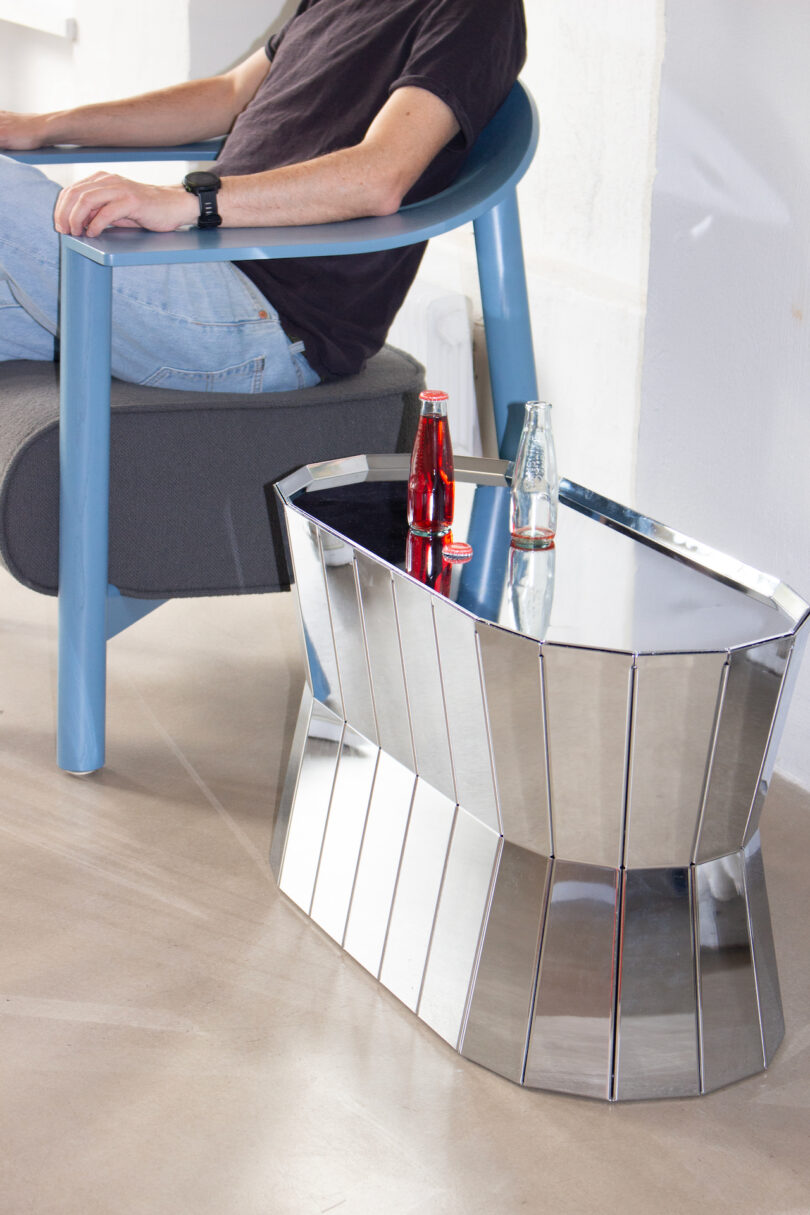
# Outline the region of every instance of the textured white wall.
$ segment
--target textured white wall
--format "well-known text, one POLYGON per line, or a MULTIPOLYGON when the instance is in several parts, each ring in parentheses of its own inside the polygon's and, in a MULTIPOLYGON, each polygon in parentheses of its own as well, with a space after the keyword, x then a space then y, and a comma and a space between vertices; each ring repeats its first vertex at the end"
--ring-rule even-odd
MULTIPOLYGON (((804 598, 810 598, 810 481, 806 470, 810 445, 810 143, 807 138, 810 88, 806 49, 810 44, 810 4, 769 5, 762 0, 680 0, 667 6, 667 50, 663 76, 657 176, 654 194, 646 346, 640 426, 637 500, 640 508, 790 583, 804 598)), ((780 770, 810 788, 810 662, 799 681, 780 754, 780 770)))

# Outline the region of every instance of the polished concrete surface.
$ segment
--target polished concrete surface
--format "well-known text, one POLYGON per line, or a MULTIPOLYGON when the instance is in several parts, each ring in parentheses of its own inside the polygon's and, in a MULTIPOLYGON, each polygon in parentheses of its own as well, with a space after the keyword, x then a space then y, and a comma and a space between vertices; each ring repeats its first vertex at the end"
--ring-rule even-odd
POLYGON ((525 1090, 460 1058, 276 892, 266 858, 302 676, 292 597, 175 601, 111 643, 108 767, 94 777, 76 780, 54 768, 55 604, 0 578, 0 1215, 497 1215, 518 1212, 675 1215, 691 1208, 721 1215, 805 1215, 810 1212, 810 966, 806 944, 810 914, 810 796, 776 781, 763 818, 763 840, 787 1028, 785 1041, 768 1072, 703 1098, 616 1106, 525 1090))

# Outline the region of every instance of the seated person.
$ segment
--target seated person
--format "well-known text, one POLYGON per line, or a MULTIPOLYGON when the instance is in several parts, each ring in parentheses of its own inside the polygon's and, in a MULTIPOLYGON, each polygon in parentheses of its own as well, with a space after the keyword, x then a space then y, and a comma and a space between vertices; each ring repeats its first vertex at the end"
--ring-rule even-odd
MULTIPOLYGON (((0 147, 17 151, 59 143, 94 145, 170 145, 229 133, 208 187, 199 197, 185 187, 138 184, 114 174, 97 173, 63 190, 38 170, 0 155, 0 195, 4 217, 0 240, 0 359, 53 359, 58 330, 58 232, 93 237, 112 226, 168 231, 199 222, 234 227, 310 224, 390 213, 444 189, 456 176, 472 143, 506 97, 525 59, 525 20, 521 0, 302 0, 292 19, 261 48, 229 72, 127 100, 41 115, 0 114, 0 147)), ((291 389, 358 372, 382 343, 418 268, 424 245, 362 255, 122 268, 113 275, 113 375, 138 383, 196 390, 256 392, 291 389)))

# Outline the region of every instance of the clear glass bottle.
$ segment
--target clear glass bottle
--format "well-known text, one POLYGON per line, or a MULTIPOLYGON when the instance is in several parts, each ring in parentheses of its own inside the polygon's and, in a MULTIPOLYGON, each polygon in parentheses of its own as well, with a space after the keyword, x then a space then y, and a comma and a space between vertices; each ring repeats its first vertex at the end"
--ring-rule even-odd
POLYGON ((551 407, 548 403, 528 402, 525 407, 524 424, 518 448, 511 485, 510 526, 512 546, 529 549, 547 548, 553 543, 557 528, 558 480, 554 441, 551 424, 551 407))
POLYGON ((447 416, 447 393, 439 391, 425 391, 420 394, 421 407, 417 433, 411 457, 407 504, 409 528, 419 536, 441 536, 448 532, 452 525, 454 509, 454 476, 453 455, 447 416))

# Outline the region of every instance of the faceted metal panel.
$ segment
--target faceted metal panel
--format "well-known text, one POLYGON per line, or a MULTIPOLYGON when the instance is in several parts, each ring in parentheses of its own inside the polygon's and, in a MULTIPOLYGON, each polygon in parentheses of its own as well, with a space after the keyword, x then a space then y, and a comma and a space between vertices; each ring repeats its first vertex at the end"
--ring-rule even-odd
POLYGON ((545 682, 551 789, 551 810, 555 855, 567 860, 605 866, 619 866, 622 857, 625 790, 629 738, 632 656, 628 655, 548 645, 543 647, 542 658, 545 682))
POLYGON ((380 974, 380 981, 412 1010, 417 1009, 455 814, 455 804, 418 778, 399 872, 380 974))
POLYGON ((353 549, 347 544, 340 545, 332 536, 322 533, 327 542, 323 550, 324 568, 346 719, 361 733, 374 742, 378 742, 360 605, 355 575, 353 549))
MULTIPOLYGON (((745 833, 744 844, 748 843, 759 828, 762 812, 771 781, 793 693, 799 673, 807 641, 807 630, 803 630, 793 641, 788 657, 770 737, 754 800, 745 833)), ((790 639, 785 639, 784 645, 789 645, 790 639)))
POLYGON ((492 627, 480 626, 478 633, 499 804, 504 834, 513 842, 548 856, 552 853, 547 757, 539 645, 535 641, 492 627))
POLYGON ((414 767, 414 759, 391 573, 379 564, 358 553, 355 560, 361 603, 380 746, 408 767, 414 767))
POLYGON ((613 1062, 613 1022, 616 985, 616 945, 618 937, 619 874, 617 870, 554 860, 540 959, 540 966, 525 1076, 525 1084, 610 1100, 613 1062))
POLYGON ((686 867, 627 870, 623 885, 620 995, 616 1055, 616 1100, 693 1095, 700 1093, 696 986, 690 869, 686 867))
POLYGON ((340 717, 344 715, 331 621, 316 526, 293 511, 286 510, 285 514, 295 575, 295 584, 307 658, 309 679, 314 695, 340 717))
POLYGON ((435 634, 431 596, 407 578, 394 575, 394 586, 401 647, 404 667, 417 774, 449 797, 455 800, 455 789, 435 634))
POLYGON ((500 836, 459 808, 453 831, 418 1009, 420 1018, 453 1046, 458 1046, 476 963, 495 864, 500 846, 500 836))
POLYGON ((450 742, 457 801, 493 830, 500 832, 501 828, 497 806, 478 658, 475 620, 458 612, 450 603, 433 596, 433 606, 442 683, 450 742))
POLYGON ((314 702, 308 682, 304 689, 291 745, 284 783, 274 824, 270 853, 270 867, 278 883, 280 877, 281 868, 291 817, 293 812, 295 800, 314 702))
POLYGON ((710 1091, 742 1077, 760 1071, 765 1064, 748 921, 742 853, 738 852, 695 867, 696 881, 699 1000, 704 1091, 710 1091))
POLYGON ((415 776, 391 757, 382 751, 379 756, 360 854, 344 940, 344 949, 376 977, 379 972, 409 818, 415 783, 415 776))
POLYGON ((305 911, 309 912, 337 766, 343 722, 317 701, 313 705, 295 797, 295 813, 291 816, 280 870, 279 885, 283 892, 305 911))
POLYGON ((372 788, 379 749, 347 725, 344 732, 316 878, 310 915, 337 942, 342 944, 372 788))
POLYGON ((541 936, 551 861, 506 841, 503 845, 468 1017, 460 1048, 463 1055, 518 1083, 523 1080, 538 965, 541 936))
POLYGON ((766 1063, 770 1062, 784 1035, 785 1028, 775 952, 759 833, 757 833, 744 850, 745 884, 749 913, 749 922, 752 940, 764 1054, 766 1063))
POLYGON ((690 864, 698 827, 726 654, 678 655, 639 656, 636 667, 633 724, 632 760, 627 831, 626 864, 642 868, 658 866, 678 867, 690 864))
POLYGON ((783 638, 765 644, 734 651, 731 655, 704 811, 695 860, 700 862, 734 852, 743 845, 775 714, 790 646, 783 638))

